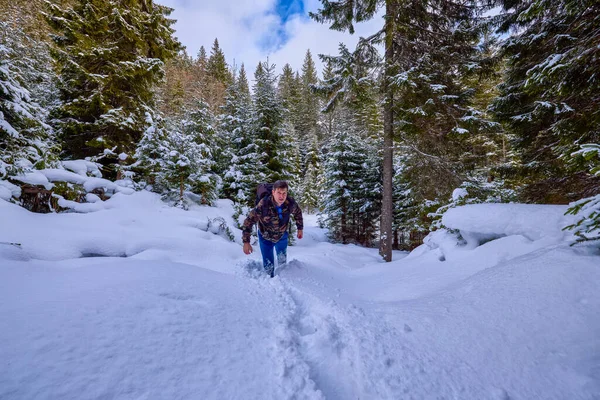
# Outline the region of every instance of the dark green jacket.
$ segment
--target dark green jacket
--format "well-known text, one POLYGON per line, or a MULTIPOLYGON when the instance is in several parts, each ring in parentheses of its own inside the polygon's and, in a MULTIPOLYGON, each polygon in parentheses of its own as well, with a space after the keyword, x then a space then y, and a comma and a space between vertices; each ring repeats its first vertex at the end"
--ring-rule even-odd
POLYGON ((258 227, 264 239, 274 242, 279 241, 288 228, 290 215, 293 215, 298 230, 303 230, 303 224, 302 211, 294 199, 288 196, 281 207, 282 211, 280 219, 272 194, 262 199, 255 208, 251 210, 243 224, 242 230, 243 232, 242 239, 244 243, 249 243, 254 224, 258 223, 258 227))

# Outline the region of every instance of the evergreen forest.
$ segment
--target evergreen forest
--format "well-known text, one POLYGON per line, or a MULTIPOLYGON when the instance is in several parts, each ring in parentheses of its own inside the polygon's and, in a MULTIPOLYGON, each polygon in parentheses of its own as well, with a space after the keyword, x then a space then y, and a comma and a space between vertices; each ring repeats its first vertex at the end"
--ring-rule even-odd
MULTIPOLYGON (((88 202, 90 193, 82 184, 56 181, 49 187, 25 179, 37 170, 73 170, 70 161, 81 160, 96 166, 87 171, 125 187, 158 192, 168 204, 186 209, 192 204, 213 205, 219 198, 232 200, 238 221, 254 204, 257 183, 284 179, 305 213, 318 214, 332 241, 379 248, 382 257, 390 262, 393 249, 413 249, 425 234, 442 226, 441 217, 448 208, 475 203, 501 203, 570 204, 569 213, 579 215, 578 222, 570 227, 581 241, 600 241, 600 3, 594 0, 355 0, 321 1, 321 9, 309 16, 335 30, 353 33, 356 23, 384 16, 379 30, 359 40, 355 49, 340 43, 337 54, 314 54, 307 48, 301 70, 264 60, 257 65, 231 65, 216 37, 211 47, 190 55, 174 35, 172 10, 151 0, 0 0, 0 197, 36 212, 69 212, 59 200, 88 202), (315 65, 317 58, 325 65, 321 74, 315 65)), ((105 201, 111 193, 95 187, 94 194, 105 201)))

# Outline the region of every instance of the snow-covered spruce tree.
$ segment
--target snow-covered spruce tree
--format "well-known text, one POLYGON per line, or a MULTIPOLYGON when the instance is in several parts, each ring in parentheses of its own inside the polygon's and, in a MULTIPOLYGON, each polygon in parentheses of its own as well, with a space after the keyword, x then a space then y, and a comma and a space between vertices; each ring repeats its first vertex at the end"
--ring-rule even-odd
POLYGON ((422 231, 428 229, 420 225, 422 224, 422 219, 418 210, 419 205, 412 194, 409 182, 404 180, 403 168, 405 164, 404 157, 401 152, 396 152, 394 156, 394 174, 393 185, 394 189, 393 194, 394 206, 393 213, 394 211, 393 225, 394 249, 403 250, 407 250, 411 248, 408 238, 411 231, 422 231))
MULTIPOLYGON (((574 202, 568 210, 567 214, 577 215, 579 218, 577 222, 565 228, 573 231, 577 238, 576 243, 589 242, 593 242, 600 247, 600 193, 574 202)), ((579 150, 570 155, 571 162, 582 162, 582 159, 590 163, 590 173, 596 176, 600 176, 600 144, 582 144, 579 150)))
POLYGON ((163 178, 163 182, 165 186, 165 190, 162 194, 164 199, 173 202, 174 206, 187 209, 188 205, 185 197, 185 193, 191 191, 191 177, 195 170, 195 157, 200 157, 202 148, 195 144, 192 139, 178 128, 185 128, 186 120, 172 122, 179 122, 178 126, 171 126, 168 132, 168 139, 167 143, 169 151, 163 158, 163 169, 160 171, 163 178))
POLYGON ((503 6, 504 11, 499 17, 501 32, 511 30, 515 32, 503 45, 504 55, 507 59, 507 70, 498 96, 493 105, 493 110, 500 121, 504 123, 514 136, 514 145, 522 163, 517 170, 525 186, 520 200, 547 203, 563 203, 596 194, 600 191, 600 178, 590 174, 585 161, 567 162, 570 154, 578 150, 579 144, 600 142, 600 96, 600 82, 598 78, 600 71, 600 3, 593 0, 524 0, 516 1, 500 0, 496 3, 503 6))
MULTIPOLYGON (((225 103, 221 108, 221 113, 218 118, 219 128, 219 134, 224 145, 222 158, 223 164, 219 169, 223 172, 223 193, 226 198, 243 200, 244 205, 249 202, 252 194, 256 187, 255 183, 247 184, 247 174, 258 157, 254 149, 254 140, 251 130, 251 123, 252 101, 244 65, 242 64, 240 71, 227 89, 225 103)), ((262 166, 263 173, 266 167, 262 166)), ((261 166, 256 166, 260 170, 261 166)))
POLYGON ((367 131, 365 130, 362 137, 359 142, 359 153, 362 162, 361 167, 362 173, 358 175, 357 186, 354 197, 355 208, 357 225, 356 230, 357 241, 362 245, 368 247, 372 247, 377 237, 377 230, 381 211, 382 175, 381 138, 371 138, 366 136, 367 131))
MULTIPOLYGON (((384 7, 386 16, 383 27, 379 31, 367 38, 359 41, 356 53, 362 64, 367 64, 377 62, 376 51, 374 45, 383 43, 385 48, 383 75, 381 91, 384 95, 383 110, 384 127, 383 132, 383 164, 382 203, 380 227, 380 246, 379 251, 384 260, 388 262, 392 261, 393 190, 392 186, 393 172, 393 156, 394 124, 393 117, 394 93, 390 79, 394 72, 393 67, 395 60, 400 56, 400 49, 395 45, 396 17, 401 4, 394 0, 358 0, 350 2, 343 0, 339 1, 321 0, 323 7, 316 13, 310 13, 311 17, 321 23, 330 22, 330 29, 354 33, 354 23, 370 20, 375 17, 380 9, 384 7)), ((421 2, 412 2, 412 4, 420 4, 427 6, 421 2)), ((349 66, 359 64, 350 62, 349 66)), ((348 74, 342 71, 341 76, 348 74)), ((359 74, 363 71, 353 71, 359 74)))
POLYGON ((369 246, 373 244, 377 220, 381 215, 381 175, 382 143, 379 139, 383 128, 370 122, 378 120, 380 110, 372 106, 377 104, 377 97, 375 76, 370 66, 377 57, 376 53, 350 52, 344 45, 340 45, 340 54, 336 56, 321 56, 327 67, 323 82, 313 86, 317 93, 328 94, 328 99, 324 108, 326 115, 331 114, 334 118, 325 118, 321 123, 323 131, 334 141, 342 119, 351 125, 353 142, 359 143, 353 163, 360 166, 360 171, 348 183, 348 190, 352 200, 348 209, 349 214, 348 219, 353 242, 369 246), (379 138, 374 141, 373 136, 379 138))
POLYGON ((296 200, 300 200, 303 196, 300 185, 302 172, 304 169, 302 164, 304 147, 300 142, 300 137, 301 133, 299 129, 300 122, 302 118, 299 112, 300 103, 302 99, 300 82, 298 74, 294 73, 290 65, 286 64, 282 70, 282 74, 279 78, 277 94, 283 106, 282 150, 285 154, 278 154, 278 158, 283 161, 284 168, 288 171, 283 175, 287 175, 286 179, 291 180, 292 187, 296 200), (287 165, 286 157, 292 157, 289 161, 292 165, 287 165))
POLYGON ((418 3, 403 4, 398 10, 395 41, 403 57, 396 60, 392 82, 395 93, 394 114, 399 142, 398 150, 403 156, 402 181, 408 184, 413 203, 428 204, 443 203, 467 178, 470 172, 485 163, 486 149, 475 144, 479 135, 485 143, 487 133, 496 126, 483 112, 475 107, 475 98, 478 93, 478 80, 472 77, 484 74, 482 52, 478 45, 485 26, 477 17, 478 10, 474 2, 455 2, 443 0, 427 2, 428 6, 418 3))
POLYGON ((294 136, 295 131, 289 120, 285 119, 281 126, 279 133, 280 139, 278 148, 275 156, 276 162, 282 166, 279 179, 286 180, 291 186, 290 193, 296 196, 300 187, 301 177, 301 159, 298 139, 294 136))
POLYGON ((178 118, 154 121, 149 113, 147 116, 149 127, 142 138, 135 154, 137 160, 131 167, 141 176, 143 186, 163 195, 165 199, 173 200, 180 206, 186 206, 185 193, 191 192, 198 196, 197 202, 204 204, 212 204, 217 198, 218 187, 220 180, 212 169, 214 164, 210 144, 214 135, 207 103, 200 102, 195 110, 188 111, 178 118))
MULTIPOLYGON (((301 161, 300 152, 297 139, 294 135, 295 131, 292 124, 289 119, 284 117, 284 120, 279 130, 280 139, 278 148, 275 154, 276 163, 282 166, 278 179, 286 180, 289 185, 289 195, 298 200, 302 193, 300 192, 301 186, 301 161)), ((289 228, 288 245, 294 245, 295 241, 295 233, 296 231, 295 224, 289 224, 289 228)), ((284 111, 284 115, 288 113, 284 111)))
MULTIPOLYGON (((454 114, 459 124, 446 135, 433 140, 429 135, 417 131, 418 135, 410 134, 411 126, 400 130, 403 139, 398 146, 398 160, 402 160, 400 165, 396 165, 399 176, 395 177, 397 188, 395 198, 400 200, 402 211, 396 206, 394 226, 408 232, 419 232, 436 229, 444 211, 459 204, 451 196, 458 187, 468 193, 461 202, 466 203, 515 201, 515 192, 502 176, 514 160, 507 142, 507 135, 500 124, 493 121, 487 109, 496 92, 495 86, 499 83, 501 63, 496 60, 497 48, 494 40, 483 27, 484 40, 477 46, 477 52, 471 55, 472 64, 462 68, 462 74, 456 74, 455 87, 467 93, 459 105, 454 104, 449 113, 424 107, 418 109, 421 116, 411 119, 405 118, 402 123, 415 121, 427 129, 426 121, 433 116, 432 129, 436 129, 436 123, 441 124, 454 114), (440 190, 432 190, 431 185, 419 184, 422 180, 434 182, 448 176, 456 178, 440 190)), ((432 104, 436 96, 430 96, 421 87, 420 92, 426 96, 427 102, 432 104)), ((418 83, 408 81, 412 86, 418 83)))
POLYGON ((215 38, 211 52, 210 56, 207 62, 207 66, 206 66, 208 75, 217 81, 223 84, 223 85, 227 85, 232 82, 232 75, 230 71, 225 60, 225 56, 219 45, 218 41, 219 40, 215 38))
POLYGON ((315 135, 321 141, 321 134, 318 124, 321 105, 319 96, 313 91, 312 87, 318 83, 318 79, 315 65, 310 50, 307 50, 302 67, 300 76, 299 101, 297 114, 296 118, 298 122, 296 128, 298 141, 301 149, 302 165, 304 171, 308 169, 307 158, 307 150, 310 148, 312 139, 315 135))
POLYGON ((0 21, 0 179, 33 169, 49 168, 56 162, 58 150, 51 127, 46 123, 51 100, 56 91, 49 73, 51 69, 49 52, 45 43, 33 40, 22 30, 7 22, 0 21))
POLYGON ((52 37, 54 44, 52 53, 58 69, 62 104, 54 110, 53 114, 63 147, 64 156, 70 158, 82 158, 102 154, 104 149, 115 149, 116 153, 132 153, 147 128, 147 113, 153 113, 153 87, 162 79, 164 61, 174 57, 181 46, 173 36, 172 20, 167 17, 173 9, 156 4, 151 0, 76 0, 71 7, 65 8, 56 3, 48 2, 47 20, 56 33, 52 37))
MULTIPOLYGON (((221 106, 220 111, 216 118, 217 124, 217 135, 219 139, 224 145, 217 157, 217 170, 222 179, 223 183, 220 196, 226 198, 233 200, 233 196, 236 190, 236 178, 238 175, 235 168, 232 170, 233 164, 233 159, 239 150, 239 140, 236 144, 236 139, 234 136, 234 131, 242 126, 248 117, 240 117, 238 110, 241 96, 240 89, 238 85, 238 81, 239 77, 234 73, 232 77, 232 81, 227 87, 223 105, 221 106), (233 171, 230 175, 229 171, 233 171)), ((249 110, 250 97, 249 92, 246 96, 249 110)))
POLYGON ((261 157, 261 152, 256 142, 257 138, 252 131, 252 101, 244 65, 242 65, 239 73, 228 88, 222 112, 219 118, 219 133, 222 137, 225 144, 223 151, 227 165, 223 167, 223 195, 234 201, 234 220, 239 222, 237 218, 247 213, 247 208, 254 205, 255 194, 257 183, 266 181, 267 167, 258 161, 261 157))
POLYGON ((286 64, 282 69, 282 73, 278 81, 278 95, 281 100, 283 107, 287 111, 286 118, 293 126, 294 130, 297 130, 300 123, 299 106, 301 99, 301 86, 298 74, 294 72, 290 65, 286 64))
POLYGON ((216 137, 214 116, 210 113, 209 105, 206 102, 200 101, 195 108, 186 113, 180 122, 183 135, 190 144, 186 150, 192 163, 193 170, 189 178, 191 192, 201 196, 200 201, 203 204, 213 204, 218 198, 218 194, 221 183, 221 178, 214 172, 215 166, 214 156, 215 150, 215 137, 216 137))
POLYGON ((282 147, 281 129, 283 128, 284 118, 284 110, 280 100, 277 95, 276 86, 275 65, 267 62, 259 63, 255 72, 255 81, 253 93, 252 133, 255 137, 255 142, 258 148, 259 154, 259 158, 256 162, 267 167, 267 174, 266 179, 271 182, 285 178, 284 173, 284 166, 277 153, 282 147))
POLYGON ((127 168, 135 172, 137 176, 136 182, 141 188, 160 193, 168 191, 169 185, 166 179, 164 172, 166 168, 166 157, 170 154, 171 146, 168 140, 169 133, 165 126, 165 120, 149 112, 146 115, 146 125, 148 126, 139 142, 134 155, 136 161, 127 168))
MULTIPOLYGON (((327 152, 323 159, 324 173, 323 191, 321 195, 323 202, 322 207, 321 218, 328 229, 330 238, 335 241, 345 243, 351 242, 351 234, 348 219, 350 214, 351 198, 350 186, 348 182, 348 178, 350 174, 350 170, 349 161, 345 159, 349 153, 346 138, 348 134, 346 130, 338 126, 334 134, 329 143, 327 152)), ((349 128, 348 123, 345 128, 349 128)))
MULTIPOLYGON (((211 110, 214 114, 220 113, 220 108, 224 103, 226 89, 232 81, 232 73, 227 65, 225 56, 219 45, 218 40, 215 38, 210 54, 205 63, 205 74, 203 78, 204 82, 202 84, 203 88, 202 97, 210 106, 211 110)), ((199 65, 201 65, 200 58, 199 65)))
POLYGON ((329 233, 332 240, 344 243, 362 243, 359 239, 359 233, 365 220, 366 213, 361 214, 361 207, 366 205, 365 199, 360 197, 364 195, 366 188, 363 181, 365 173, 365 144, 360 139, 359 133, 353 120, 352 111, 347 108, 335 110, 338 117, 335 121, 333 135, 326 150, 323 162, 324 167, 322 218, 329 229, 329 233))
POLYGON ((321 178, 323 174, 320 159, 320 148, 318 139, 316 134, 312 134, 312 139, 308 142, 309 147, 306 153, 306 169, 300 185, 300 195, 299 199, 302 209, 308 213, 312 213, 318 210, 320 202, 320 197, 319 197, 321 178))

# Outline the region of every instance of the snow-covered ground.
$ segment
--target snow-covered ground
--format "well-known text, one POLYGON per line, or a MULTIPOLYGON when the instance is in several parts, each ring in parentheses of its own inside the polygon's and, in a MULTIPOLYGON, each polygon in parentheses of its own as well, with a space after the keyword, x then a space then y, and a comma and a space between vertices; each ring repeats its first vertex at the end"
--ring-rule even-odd
POLYGON ((314 216, 306 216, 305 237, 288 250, 289 264, 277 270, 274 280, 262 273, 258 245, 251 257, 242 254, 240 230, 232 229, 236 242, 229 242, 213 220, 220 216, 232 227, 230 202, 220 201, 217 207, 198 207, 185 211, 165 206, 155 194, 118 192, 107 202, 97 202, 87 213, 35 214, 0 199, 0 241, 22 245, 0 244, 0 400, 69 399, 469 399, 600 399, 600 255, 587 247, 570 247, 567 234, 560 229, 566 225, 565 206, 473 205, 450 210, 443 219, 446 226, 460 231, 464 240, 457 246, 456 236, 441 230, 427 237, 427 243, 409 254, 396 252, 392 263, 382 263, 375 249, 328 243, 314 216))

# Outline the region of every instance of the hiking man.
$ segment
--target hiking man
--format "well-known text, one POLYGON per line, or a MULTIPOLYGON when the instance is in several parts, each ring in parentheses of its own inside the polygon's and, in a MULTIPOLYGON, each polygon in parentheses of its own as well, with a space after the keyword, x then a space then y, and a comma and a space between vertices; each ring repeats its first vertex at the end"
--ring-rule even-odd
POLYGON ((286 181, 278 180, 273 185, 272 192, 261 199, 255 208, 251 210, 243 224, 242 232, 243 252, 249 256, 253 251, 250 241, 253 225, 258 222, 258 237, 265 270, 270 276, 274 278, 274 249, 277 256, 278 266, 286 264, 288 239, 288 226, 291 214, 296 222, 298 240, 303 238, 303 224, 302 211, 294 199, 288 196, 288 185, 286 181))

